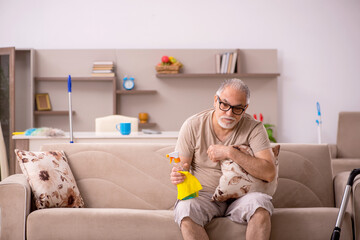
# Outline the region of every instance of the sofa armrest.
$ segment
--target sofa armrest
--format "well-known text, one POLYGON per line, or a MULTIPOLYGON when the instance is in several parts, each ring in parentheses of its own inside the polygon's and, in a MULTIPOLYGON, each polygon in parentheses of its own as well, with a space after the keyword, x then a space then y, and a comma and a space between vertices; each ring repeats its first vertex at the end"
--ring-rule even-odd
MULTIPOLYGON (((355 238, 356 240, 360 240, 360 175, 355 178, 355 179, 353 184, 351 196, 347 205, 346 212, 350 213, 354 223, 354 228, 355 238)), ((345 188, 346 185, 350 174, 350 170, 346 172, 342 172, 336 175, 334 179, 335 204, 338 209, 340 207, 345 188)))
POLYGON ((328 147, 329 145, 329 150, 331 159, 337 158, 337 145, 335 144, 329 144, 328 147))
POLYGON ((31 196, 31 190, 26 178, 23 174, 15 174, 6 178, 0 182, 0 239, 19 240, 25 240, 25 233, 26 219, 28 215, 30 210, 31 196))

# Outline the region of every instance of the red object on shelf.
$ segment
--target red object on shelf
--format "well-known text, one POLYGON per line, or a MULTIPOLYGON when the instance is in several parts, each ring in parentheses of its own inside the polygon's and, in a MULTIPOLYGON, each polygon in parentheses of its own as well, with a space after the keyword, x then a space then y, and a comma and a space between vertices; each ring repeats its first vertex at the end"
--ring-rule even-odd
POLYGON ((169 57, 167 56, 163 56, 162 59, 163 64, 164 63, 168 63, 169 61, 169 57))
MULTIPOLYGON (((260 112, 259 117, 259 119, 262 123, 263 121, 263 116, 260 112)), ((257 115, 255 114, 253 114, 254 119, 257 120, 258 120, 257 117, 257 115)))

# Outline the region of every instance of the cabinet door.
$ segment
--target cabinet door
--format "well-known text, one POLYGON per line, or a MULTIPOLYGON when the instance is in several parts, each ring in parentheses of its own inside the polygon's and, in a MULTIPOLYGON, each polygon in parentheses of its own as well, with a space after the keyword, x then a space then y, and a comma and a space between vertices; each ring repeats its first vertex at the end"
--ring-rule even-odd
MULTIPOLYGON (((14 131, 15 119, 15 61, 15 47, 10 47, 8 48, 0 48, 0 120, 5 142, 8 159, 14 159, 14 146, 12 138, 12 132, 14 131)), ((14 161, 7 161, 8 163, 10 162, 10 174, 14 174, 14 161)))

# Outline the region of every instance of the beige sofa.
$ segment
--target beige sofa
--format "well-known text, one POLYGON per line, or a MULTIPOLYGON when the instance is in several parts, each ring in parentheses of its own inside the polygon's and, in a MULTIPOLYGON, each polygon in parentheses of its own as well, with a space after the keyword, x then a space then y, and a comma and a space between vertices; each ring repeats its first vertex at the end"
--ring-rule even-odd
POLYGON ((337 139, 336 145, 334 144, 330 145, 330 151, 332 160, 333 172, 334 176, 339 173, 345 171, 349 171, 355 168, 360 168, 360 112, 340 112, 338 120, 337 139))
MULTIPOLYGON (((0 239, 10 240, 27 238, 29 240, 84 239, 88 240, 111 239, 173 239, 182 239, 180 230, 174 221, 172 208, 176 199, 176 188, 169 181, 171 166, 164 155, 174 150, 174 145, 154 144, 112 144, 56 144, 43 146, 41 150, 64 150, 87 208, 80 209, 56 208, 31 211, 31 190, 23 174, 12 175, 0 183, 0 204, 1 220, 0 239)), ((339 210, 334 206, 339 206, 348 174, 344 173, 338 175, 333 182, 328 145, 281 144, 279 159, 279 185, 273 200, 275 211, 272 217, 272 226, 271 239, 281 240, 312 239, 329 239, 339 210)), ((216 218, 205 227, 211 239, 245 239, 246 225, 241 225, 224 218, 216 218)), ((342 225, 342 239, 352 239, 354 232, 352 228, 352 216, 356 230, 360 228, 359 224, 360 204, 360 182, 358 178, 353 186, 354 192, 342 225)), ((360 234, 357 230, 355 239, 360 239, 360 234)))

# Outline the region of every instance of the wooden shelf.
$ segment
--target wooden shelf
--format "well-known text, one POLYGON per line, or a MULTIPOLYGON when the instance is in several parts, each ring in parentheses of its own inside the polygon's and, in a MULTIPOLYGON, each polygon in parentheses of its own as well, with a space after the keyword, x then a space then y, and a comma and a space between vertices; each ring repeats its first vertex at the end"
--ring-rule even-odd
MULTIPOLYGON (((74 81, 96 81, 94 82, 101 81, 116 81, 116 77, 72 77, 71 80, 74 81)), ((35 77, 35 81, 67 81, 68 79, 68 77, 35 77)))
MULTIPOLYGON (((157 92, 157 90, 117 90, 116 93, 118 95, 129 95, 146 94, 156 94, 157 92)), ((158 124, 154 123, 139 123, 139 127, 140 129, 147 128, 152 128, 156 126, 158 124)))
MULTIPOLYGON (((71 77, 72 82, 103 82, 112 83, 112 91, 113 99, 112 103, 113 107, 113 114, 116 114, 117 105, 116 98, 116 77, 95 77, 91 76, 89 77, 71 77)), ((34 79, 35 83, 38 82, 66 82, 68 81, 68 77, 35 77, 34 79)), ((57 114, 45 114, 41 113, 41 115, 62 115, 61 113, 57 114)), ((35 113, 33 113, 38 115, 40 114, 35 113)))
POLYGON ((116 94, 123 95, 127 95, 144 94, 155 94, 158 92, 155 90, 118 90, 117 89, 116 94))
POLYGON ((151 128, 156 126, 156 123, 139 123, 139 128, 143 129, 144 128, 151 128))
POLYGON ((232 78, 236 77, 241 78, 272 78, 280 76, 280 74, 278 73, 244 73, 236 74, 238 73, 233 74, 229 74, 201 73, 194 73, 190 74, 190 73, 183 73, 178 74, 156 74, 156 77, 159 78, 165 79, 170 78, 232 78))
MULTIPOLYGON (((34 111, 34 114, 37 115, 68 115, 69 113, 69 111, 34 111)), ((73 114, 75 114, 75 111, 73 111, 73 114)))

